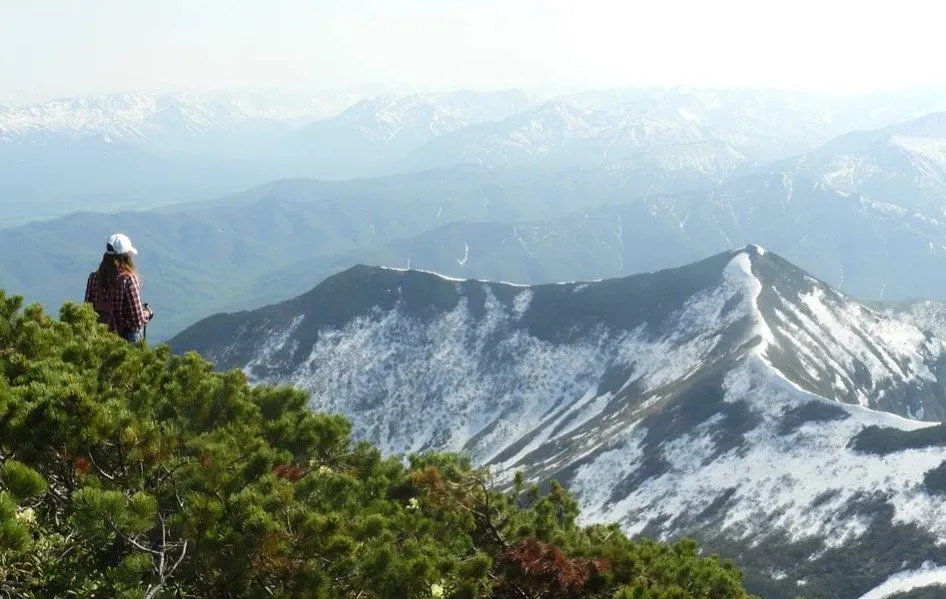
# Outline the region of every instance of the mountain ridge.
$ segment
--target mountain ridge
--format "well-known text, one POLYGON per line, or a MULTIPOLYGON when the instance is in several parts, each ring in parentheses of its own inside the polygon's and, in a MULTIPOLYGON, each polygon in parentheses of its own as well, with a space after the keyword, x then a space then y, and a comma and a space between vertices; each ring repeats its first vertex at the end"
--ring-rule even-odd
POLYGON ((107 141, 122 140, 136 142, 146 141, 157 134, 196 134, 253 120, 268 121, 314 119, 345 107, 348 100, 343 93, 336 98, 287 94, 221 93, 136 93, 132 92, 85 97, 64 97, 21 107, 0 109, 0 142, 20 136, 68 135, 73 136, 97 136, 107 141))
MULTIPOLYGON (((635 195, 711 188, 754 168, 812 150, 836 136, 859 128, 882 127, 943 107, 936 97, 919 92, 896 97, 896 108, 888 96, 866 96, 844 101, 789 93, 723 89, 647 88, 536 95, 513 89, 497 92, 460 91, 370 96, 353 90, 318 94, 263 92, 168 94, 129 93, 87 98, 66 98, 29 106, 0 109, 0 166, 0 197, 12 222, 31 219, 33 205, 42 204, 42 213, 61 214, 80 203, 85 207, 126 208, 142 202, 154 205, 210 198, 277 179, 301 177, 342 180, 410 172, 459 163, 502 164, 511 162, 528 167, 573 168, 618 163, 638 191, 635 195), (122 160, 127 153, 137 153, 139 161, 122 160)), ((926 166, 918 172, 931 182, 922 201, 931 206, 945 179, 926 166)), ((939 154, 942 150, 928 145, 910 150, 912 156, 939 154)), ((894 160, 888 166, 914 171, 909 163, 894 160)), ((895 189, 911 182, 897 179, 895 189)))
MULTIPOLYGON (((921 359, 912 353, 896 359, 859 346, 866 338, 890 336, 891 341, 923 347, 929 339, 919 336, 895 338, 902 331, 883 329, 883 319, 891 317, 860 304, 758 245, 747 245, 743 249, 724 252, 686 266, 593 281, 573 281, 531 285, 483 279, 458 278, 426 270, 356 265, 329 277, 310 291, 290 300, 255 310, 213 316, 222 319, 257 313, 261 319, 284 317, 322 305, 338 285, 368 292, 377 284, 388 290, 386 295, 369 294, 370 299, 331 308, 329 320, 318 323, 337 327, 371 306, 384 311, 394 309, 396 296, 391 289, 401 290, 400 279, 405 279, 404 288, 410 290, 412 281, 425 290, 435 289, 431 306, 415 308, 420 312, 455 309, 464 289, 478 287, 489 288, 507 303, 513 295, 555 293, 558 300, 572 306, 577 295, 562 294, 563 289, 588 292, 589 287, 606 289, 633 288, 638 285, 649 290, 659 282, 674 281, 678 300, 672 309, 681 309, 680 298, 689 298, 721 274, 711 266, 726 262, 723 277, 744 276, 754 292, 748 317, 764 342, 758 347, 779 352, 778 359, 786 362, 792 355, 801 356, 792 361, 792 374, 815 392, 816 381, 810 380, 810 354, 790 336, 791 330, 811 335, 816 330, 835 341, 820 341, 819 345, 831 355, 849 354, 848 358, 862 361, 855 369, 873 374, 874 378, 862 378, 856 385, 853 380, 844 381, 852 388, 861 388, 879 378, 897 375, 907 382, 922 374, 907 358, 917 362, 921 359), (851 337, 843 337, 840 328, 848 316, 831 313, 831 302, 852 306, 852 317, 865 328, 851 337), (801 308, 789 305, 781 285, 798 294, 801 308), (456 296, 448 300, 441 296, 449 286, 455 287, 456 296), (768 322, 778 322, 780 328, 773 332, 768 322)), ((604 324, 628 331, 645 322, 654 327, 655 315, 640 306, 633 311, 622 305, 600 305, 590 313, 585 307, 555 307, 555 319, 567 312, 571 326, 586 326, 589 319, 608 317, 604 324)), ((865 404, 867 397, 844 394, 853 390, 839 385, 833 392, 826 388, 820 389, 824 395, 838 394, 845 402, 865 404)), ((523 313, 530 334, 537 334, 536 324, 523 313)), ((943 348, 931 344, 928 357, 935 357, 943 348)), ((185 339, 197 324, 177 336, 178 340, 185 339)), ((409 310, 411 305, 412 294, 403 297, 409 310)), ((233 367, 236 363, 226 362, 221 367, 233 367)), ((903 325, 916 328, 911 322, 903 325)))

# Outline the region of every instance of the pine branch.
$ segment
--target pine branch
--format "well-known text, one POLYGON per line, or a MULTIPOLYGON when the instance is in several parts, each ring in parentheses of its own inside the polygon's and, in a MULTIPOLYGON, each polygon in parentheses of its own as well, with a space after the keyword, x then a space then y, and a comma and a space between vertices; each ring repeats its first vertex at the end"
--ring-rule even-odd
POLYGON ((92 464, 99 473, 107 479, 113 481, 116 479, 115 475, 111 475, 105 472, 97 463, 94 459, 91 452, 89 452, 89 459, 92 464))

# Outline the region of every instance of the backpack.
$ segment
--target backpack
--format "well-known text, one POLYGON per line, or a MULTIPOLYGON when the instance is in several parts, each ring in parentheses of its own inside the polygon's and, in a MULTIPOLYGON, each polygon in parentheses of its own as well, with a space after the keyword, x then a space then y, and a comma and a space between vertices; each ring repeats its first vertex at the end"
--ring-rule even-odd
POLYGON ((118 328, 112 310, 112 295, 116 290, 112 288, 111 293, 107 293, 100 287, 96 298, 94 298, 93 307, 98 314, 100 323, 107 324, 110 331, 115 332, 118 328))

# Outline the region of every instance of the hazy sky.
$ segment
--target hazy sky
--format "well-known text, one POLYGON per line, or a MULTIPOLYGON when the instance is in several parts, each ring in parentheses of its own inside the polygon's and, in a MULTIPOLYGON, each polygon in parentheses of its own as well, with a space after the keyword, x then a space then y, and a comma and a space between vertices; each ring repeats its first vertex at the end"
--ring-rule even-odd
POLYGON ((426 89, 532 87, 548 83, 589 87, 664 84, 790 88, 840 93, 913 86, 946 81, 940 58, 944 10, 931 0, 865 1, 849 0, 466 0, 0 0, 0 103, 33 102, 56 96, 132 90, 153 91, 247 88, 328 89, 368 83, 426 89))

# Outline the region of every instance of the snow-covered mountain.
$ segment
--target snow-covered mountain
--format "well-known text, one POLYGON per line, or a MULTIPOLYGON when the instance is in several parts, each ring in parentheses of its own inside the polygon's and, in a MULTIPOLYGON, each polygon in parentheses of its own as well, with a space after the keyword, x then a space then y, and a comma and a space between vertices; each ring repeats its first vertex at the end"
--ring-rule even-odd
POLYGON ((534 106, 531 96, 515 90, 485 93, 462 91, 367 99, 355 92, 309 94, 268 92, 250 93, 113 94, 99 97, 59 99, 35 105, 0 109, 0 203, 18 202, 17 211, 38 200, 68 206, 82 198, 99 196, 142 197, 153 202, 210 197, 278 179, 296 177, 347 179, 389 172, 398 158, 435 137, 482 121, 499 120, 534 106), (78 171, 82 176, 49 178, 48 173, 60 170, 57 164, 78 171), (130 185, 113 177, 114 172, 133 180, 130 185))
POLYGON ((416 168, 460 163, 575 166, 621 161, 642 162, 667 172, 692 171, 716 183, 740 168, 810 150, 847 129, 838 130, 831 120, 832 105, 806 98, 757 92, 720 92, 653 89, 587 93, 562 97, 501 121, 465 128, 434 139, 405 158, 403 165, 416 168))
POLYGON ((0 142, 28 140, 32 143, 59 137, 94 137, 113 142, 149 143, 166 137, 198 136, 248 125, 278 127, 282 130, 316 121, 335 118, 351 108, 342 120, 360 123, 370 141, 389 143, 394 137, 407 135, 405 129, 423 120, 426 111, 431 134, 438 135, 456 129, 447 121, 469 124, 500 120, 534 107, 536 100, 524 92, 513 90, 498 92, 479 92, 461 90, 454 92, 371 99, 366 99, 355 91, 312 94, 284 92, 184 93, 128 93, 89 97, 61 98, 38 104, 12 108, 0 106, 0 142))
MULTIPOLYGON (((551 101, 498 122, 483 123, 436 138, 410 154, 401 162, 401 168, 419 168, 460 163, 575 166, 617 161, 651 161, 669 172, 690 170, 715 183, 740 171, 813 150, 834 138, 857 130, 883 128, 941 109, 943 96, 905 93, 894 97, 879 95, 839 99, 771 91, 728 89, 649 88, 594 91, 558 96, 551 101)), ((929 157, 938 153, 929 143, 911 138, 892 142, 929 157)))
POLYGON ((533 108, 541 103, 540 98, 532 94, 516 89, 490 92, 480 92, 466 89, 450 92, 431 94, 422 94, 428 101, 439 106, 460 120, 472 124, 500 121, 533 108))
MULTIPOLYGON (((675 88, 601 90, 560 96, 541 106, 539 97, 517 90, 494 92, 461 91, 366 99, 353 92, 311 94, 266 92, 153 94, 131 93, 85 98, 65 98, 23 107, 0 108, 0 142, 48 143, 62 137, 92 137, 106 141, 156 145, 163 149, 180 149, 208 135, 237 130, 259 135, 318 120, 292 137, 289 148, 329 155, 333 146, 386 153, 405 160, 401 167, 415 168, 471 161, 489 164, 552 162, 568 165, 620 160, 650 152, 680 149, 684 156, 669 162, 693 161, 687 146, 695 144, 719 157, 713 170, 725 175, 735 162, 741 164, 782 158, 811 149, 856 127, 885 126, 934 106, 931 99, 898 98, 906 107, 898 112, 868 96, 855 104, 805 95, 747 90, 710 90, 675 88)), ((212 147, 226 149, 225 142, 212 147)), ((265 153, 275 149, 266 143, 265 153)))
POLYGON ((113 142, 121 141, 143 143, 165 137, 194 136, 235 127, 253 121, 276 122, 291 122, 329 117, 343 110, 357 99, 350 94, 316 96, 285 93, 188 93, 168 94, 130 93, 81 98, 62 98, 39 104, 13 108, 0 108, 0 142, 27 140, 33 143, 56 137, 94 137, 113 142))
POLYGON ((420 96, 410 96, 405 98, 362 100, 336 117, 320 120, 294 132, 289 140, 289 151, 323 167, 328 165, 345 172, 367 172, 386 169, 392 161, 432 139, 466 127, 468 123, 444 108, 420 96))
POLYGON ((291 384, 309 391, 313 408, 349 415, 357 436, 369 439, 391 454, 435 448, 462 451, 494 469, 501 485, 518 469, 537 482, 559 479, 577 494, 589 520, 618 520, 628 531, 664 537, 695 536, 707 546, 737 559, 748 572, 747 586, 767 597, 824 596, 857 598, 883 584, 946 564, 946 428, 935 423, 946 415, 946 342, 910 321, 867 308, 769 252, 750 246, 677 269, 596 282, 527 286, 454 279, 423 272, 357 267, 333 276, 302 297, 256 311, 215 316, 183 332, 170 343, 177 352, 194 348, 223 368, 243 368, 253 380, 291 384))
POLYGON ((829 138, 848 131, 853 127, 842 122, 839 105, 825 98, 806 94, 740 89, 700 89, 681 87, 592 91, 566 96, 564 100, 574 105, 605 112, 615 111, 636 118, 646 118, 652 120, 682 120, 711 131, 723 141, 731 143, 753 157, 770 159, 775 156, 792 154, 810 146, 813 141, 829 138))
MULTIPOLYGON (((458 164, 540 169, 609 167, 621 171, 633 187, 626 199, 650 194, 709 189, 769 163, 815 149, 836 136, 867 125, 876 128, 941 105, 934 96, 866 97, 843 101, 781 92, 657 88, 610 90, 563 95, 551 99, 514 90, 495 92, 461 91, 365 98, 356 92, 318 95, 265 93, 169 94, 117 94, 103 97, 63 99, 26 107, 0 108, 0 198, 9 213, 27 214, 34 203, 44 203, 44 213, 101 207, 96 198, 108 198, 108 208, 129 207, 141 200, 153 205, 212 197, 278 179, 303 177, 340 180, 419 171, 458 164), (69 165, 60 176, 58 165, 69 165)), ((939 147, 926 136, 901 135, 892 141, 923 159, 882 159, 883 172, 901 169, 884 188, 892 196, 915 175, 925 177, 920 201, 934 207, 941 188, 935 157, 939 147)), ((826 172, 844 172, 844 163, 811 172, 792 162, 777 168, 842 185, 826 172)))
POLYGON ((85 98, 65 98, 28 106, 0 109, 0 202, 5 212, 0 218, 0 226, 7 226, 6 218, 12 214, 15 223, 24 216, 51 213, 66 213, 81 209, 112 209, 210 198, 278 178, 306 173, 272 155, 285 135, 300 124, 337 113, 358 100, 355 95, 342 93, 317 96, 278 92, 242 93, 158 94, 132 93, 85 98))
POLYGON ((406 158, 404 164, 415 168, 470 163, 498 166, 507 165, 586 166, 609 162, 645 162, 668 171, 675 171, 693 167, 710 177, 721 178, 749 160, 739 149, 721 137, 683 116, 670 119, 653 118, 624 109, 609 112, 595 111, 556 101, 496 123, 486 123, 462 129, 433 139, 406 158))
MULTIPOLYGON (((399 161, 406 155, 434 139, 484 123, 506 119, 534 106, 535 99, 518 90, 499 92, 475 92, 466 90, 439 94, 417 94, 404 97, 363 99, 338 116, 317 121, 295 132, 284 149, 293 154, 304 156, 305 162, 333 172, 352 176, 362 173, 395 172, 414 165, 399 165, 399 161)), ((430 165, 419 165, 423 169, 430 165)))
POLYGON ((946 191, 946 112, 940 112, 880 129, 853 132, 839 137, 822 147, 791 161, 783 168, 796 172, 802 172, 840 190, 860 194, 938 219, 946 218, 946 205, 942 201, 946 191))

